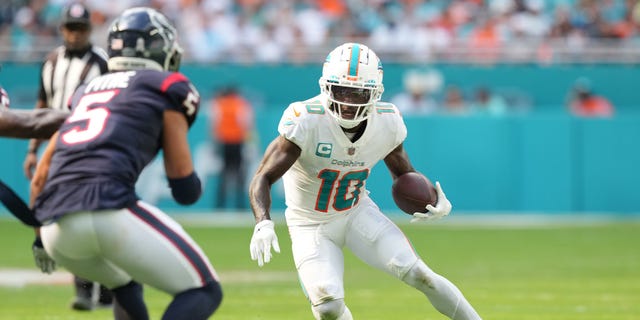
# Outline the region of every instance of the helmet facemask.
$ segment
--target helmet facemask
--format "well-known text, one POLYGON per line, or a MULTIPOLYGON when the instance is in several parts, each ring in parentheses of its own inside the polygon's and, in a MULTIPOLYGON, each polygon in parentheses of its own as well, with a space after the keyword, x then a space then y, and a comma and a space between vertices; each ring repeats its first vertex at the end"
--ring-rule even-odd
POLYGON ((327 102, 326 109, 337 121, 341 127, 348 129, 355 127, 370 116, 373 105, 380 100, 383 91, 382 78, 382 67, 378 58, 373 51, 363 45, 354 43, 348 43, 340 46, 332 51, 328 56, 323 67, 323 74, 319 81, 322 94, 326 96, 327 102))
POLYGON ((373 102, 373 90, 368 88, 355 87, 327 84, 326 94, 329 101, 328 107, 331 115, 335 117, 342 127, 349 129, 354 127, 368 118, 373 102))

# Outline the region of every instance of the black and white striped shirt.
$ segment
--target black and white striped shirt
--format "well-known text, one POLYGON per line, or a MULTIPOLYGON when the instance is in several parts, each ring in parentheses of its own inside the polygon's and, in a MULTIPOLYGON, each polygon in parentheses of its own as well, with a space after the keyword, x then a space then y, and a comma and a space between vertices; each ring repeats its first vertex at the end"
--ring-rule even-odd
POLYGON ((60 46, 49 53, 41 68, 41 73, 40 86, 38 96, 39 100, 44 101, 47 107, 59 110, 67 110, 70 97, 78 86, 98 76, 107 72, 107 54, 100 48, 92 45, 87 51, 79 54, 68 52, 64 46, 60 46))

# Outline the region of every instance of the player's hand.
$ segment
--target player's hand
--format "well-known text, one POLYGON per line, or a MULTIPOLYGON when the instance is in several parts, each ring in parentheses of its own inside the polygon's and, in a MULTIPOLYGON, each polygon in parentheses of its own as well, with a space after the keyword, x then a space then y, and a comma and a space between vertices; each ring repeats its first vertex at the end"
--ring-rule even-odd
POLYGON ((413 214, 413 218, 410 223, 421 221, 425 221, 438 219, 443 217, 447 215, 451 212, 452 206, 450 202, 446 197, 438 180, 435 185, 437 193, 437 202, 435 207, 430 204, 426 206, 427 212, 425 213, 417 212, 413 214))
POLYGON ((262 267, 266 263, 270 262, 271 256, 271 248, 278 253, 280 252, 277 236, 274 230, 274 222, 270 220, 264 220, 255 225, 253 236, 252 236, 250 246, 251 259, 258 262, 258 266, 262 267))
POLYGON ((41 239, 37 236, 32 246, 32 250, 36 266, 44 273, 51 274, 55 270, 56 266, 55 262, 47 253, 43 247, 41 239))

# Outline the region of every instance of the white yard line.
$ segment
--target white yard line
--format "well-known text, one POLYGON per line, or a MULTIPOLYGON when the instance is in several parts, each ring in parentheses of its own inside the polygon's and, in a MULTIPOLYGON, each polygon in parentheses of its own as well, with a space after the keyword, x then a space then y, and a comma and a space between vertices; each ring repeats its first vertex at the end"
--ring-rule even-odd
POLYGON ((36 284, 41 285, 45 284, 48 285, 67 285, 73 283, 73 277, 70 273, 63 271, 57 271, 51 274, 44 274, 38 270, 28 269, 0 269, 0 287, 23 287, 27 285, 32 285, 36 284))
MULTIPOLYGON (((9 287, 20 288, 29 285, 70 285, 73 281, 73 275, 65 271, 57 271, 51 274, 44 274, 37 270, 29 269, 0 269, 0 287, 9 287)), ((278 282, 297 281, 297 276, 295 272, 288 272, 284 271, 278 272, 266 272, 258 270, 254 271, 231 271, 219 273, 220 279, 222 283, 263 283, 278 282)))

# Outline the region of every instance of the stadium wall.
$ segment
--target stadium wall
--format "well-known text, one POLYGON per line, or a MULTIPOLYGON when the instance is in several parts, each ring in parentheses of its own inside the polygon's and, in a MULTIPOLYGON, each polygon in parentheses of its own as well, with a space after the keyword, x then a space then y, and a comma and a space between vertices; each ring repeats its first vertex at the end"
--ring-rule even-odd
MULTIPOLYGON (((638 73, 629 67, 605 66, 542 68, 508 66, 489 68, 454 66, 442 66, 445 77, 451 79, 459 78, 470 86, 481 79, 486 84, 531 83, 531 89, 537 101, 546 101, 543 111, 497 118, 485 117, 455 117, 449 116, 405 117, 409 132, 406 147, 416 168, 435 180, 439 180, 456 208, 463 211, 545 212, 554 213, 577 212, 597 212, 627 214, 640 212, 640 197, 636 196, 640 172, 637 168, 640 158, 637 141, 640 136, 640 116, 635 114, 633 106, 639 92, 630 87, 630 77, 638 73), (605 91, 611 90, 613 101, 628 103, 624 116, 619 115, 612 119, 581 119, 568 116, 562 104, 566 89, 571 86, 563 81, 586 74, 605 91), (539 76, 539 82, 529 78, 539 76)), ((253 172, 264 148, 275 136, 280 113, 290 101, 309 97, 317 93, 317 66, 187 66, 182 71, 192 79, 203 95, 202 111, 190 134, 197 170, 204 179, 205 193, 202 199, 192 207, 179 207, 171 200, 160 160, 152 163, 141 178, 137 189, 142 198, 172 212, 209 212, 213 205, 220 160, 216 157, 208 134, 207 101, 216 88, 231 83, 238 84, 256 100, 257 127, 247 151, 252 160, 249 172, 253 172)), ((38 65, 4 65, 0 76, 1 84, 8 90, 15 108, 31 108, 36 91, 38 65)), ((14 139, 0 139, 0 156, 1 178, 26 198, 29 187, 21 168, 28 142, 14 139)), ((378 164, 368 182, 371 195, 384 210, 396 210, 390 196, 390 178, 383 164, 378 164)), ((386 75, 387 91, 397 90, 401 72, 411 66, 392 66, 386 75)), ((274 208, 282 208, 284 204, 282 186, 279 182, 274 188, 274 208)))

